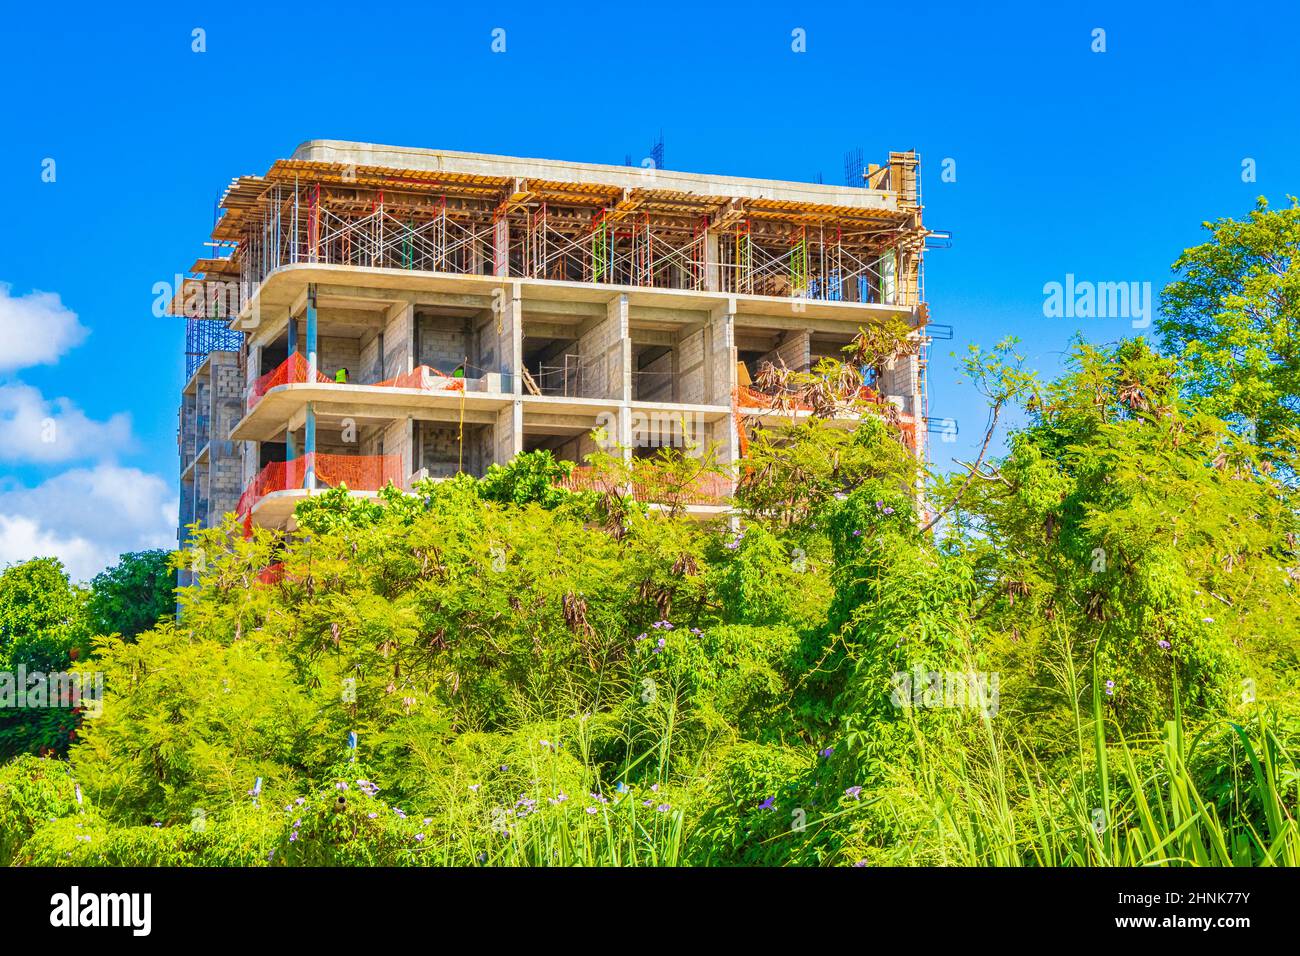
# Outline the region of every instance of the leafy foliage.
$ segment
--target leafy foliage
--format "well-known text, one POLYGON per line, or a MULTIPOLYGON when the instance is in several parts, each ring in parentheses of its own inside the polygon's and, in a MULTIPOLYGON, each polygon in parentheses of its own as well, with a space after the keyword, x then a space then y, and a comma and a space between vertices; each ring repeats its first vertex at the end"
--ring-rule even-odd
MULTIPOLYGON (((196 584, 178 594, 182 613, 137 634, 101 633, 75 667, 105 675, 104 713, 81 724, 66 761, 23 756, 0 769, 0 861, 22 864, 173 865, 1294 865, 1300 862, 1297 674, 1300 653, 1295 446, 1286 429, 1285 348, 1223 385, 1216 359, 1189 338, 1164 355, 1140 339, 1103 347, 1078 342, 1063 376, 1040 384, 1008 342, 968 355, 964 369, 989 400, 989 435, 977 459, 947 476, 921 472, 895 413, 872 397, 872 371, 911 347, 898 326, 864 333, 843 364, 826 360, 810 373, 769 372, 787 401, 814 410, 756 434, 740 463, 734 513, 701 518, 684 508, 701 483, 730 469, 707 451, 593 455, 580 494, 558 488, 572 467, 538 451, 490 472, 363 498, 338 487, 301 503, 295 537, 235 527, 200 530, 176 562, 199 567, 196 584), (991 439, 1002 415, 1017 408, 1025 421, 995 457, 991 439), (1273 423, 1252 437, 1236 415, 1273 423)), ((1190 250, 1172 300, 1187 320, 1210 292, 1240 285, 1252 323, 1269 302, 1283 321, 1290 219, 1223 226, 1218 243, 1248 242, 1252 254, 1190 250)), ((86 646, 85 598, 53 564, 31 563, 0 575, 0 644, 6 659, 86 646)))

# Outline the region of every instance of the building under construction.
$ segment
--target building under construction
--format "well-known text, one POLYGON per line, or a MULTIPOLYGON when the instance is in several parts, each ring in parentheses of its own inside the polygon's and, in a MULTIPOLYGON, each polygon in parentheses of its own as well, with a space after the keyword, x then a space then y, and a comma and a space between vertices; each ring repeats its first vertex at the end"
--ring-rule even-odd
MULTIPOLYGON (((924 241, 916 154, 904 151, 862 170, 862 185, 838 186, 314 140, 257 176, 241 176, 226 189, 212 239, 214 254, 195 263, 170 307, 187 320, 187 380, 181 403, 181 541, 188 523, 214 526, 230 511, 249 524, 292 529, 294 505, 313 492, 343 484, 357 495, 463 472, 475 476, 525 450, 550 449, 558 458, 582 462, 604 436, 632 455, 652 454, 667 443, 713 448, 723 466, 741 456, 745 428, 807 413, 753 387, 766 363, 806 372, 823 356, 839 357, 861 327, 894 316, 909 322, 920 348, 874 372, 872 384, 919 457, 925 457, 925 309, 922 266, 924 241)), ((729 481, 703 481, 691 503, 701 512, 723 510, 729 481)))

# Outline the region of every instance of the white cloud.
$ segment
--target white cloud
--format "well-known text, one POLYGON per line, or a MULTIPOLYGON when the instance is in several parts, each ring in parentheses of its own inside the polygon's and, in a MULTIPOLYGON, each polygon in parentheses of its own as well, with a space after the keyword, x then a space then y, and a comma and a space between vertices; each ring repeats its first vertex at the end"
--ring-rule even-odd
POLYGON ((70 469, 34 487, 15 487, 0 491, 0 567, 35 557, 50 556, 60 557, 73 579, 87 581, 102 569, 115 563, 122 552, 175 547, 178 504, 176 494, 161 477, 135 469, 104 464, 89 468, 70 469))
POLYGON ((17 461, 35 463, 50 463, 77 460, 112 458, 131 449, 133 444, 130 414, 119 413, 102 422, 91 419, 67 398, 46 399, 37 388, 20 383, 0 385, 0 461, 17 461))
POLYGON ((23 296, 12 296, 10 284, 0 282, 0 373, 36 365, 53 364, 67 351, 83 342, 90 331, 79 322, 77 315, 63 305, 58 294, 35 291, 23 296))

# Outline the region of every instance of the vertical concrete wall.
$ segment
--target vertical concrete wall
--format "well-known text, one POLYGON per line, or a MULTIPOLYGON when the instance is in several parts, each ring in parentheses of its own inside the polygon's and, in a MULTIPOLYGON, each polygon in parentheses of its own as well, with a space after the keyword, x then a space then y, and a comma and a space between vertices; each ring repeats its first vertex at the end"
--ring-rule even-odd
POLYGON ((400 456, 401 466, 399 472, 401 485, 405 486, 411 475, 417 470, 413 461, 413 438, 414 428, 411 419, 403 418, 387 424, 383 430, 383 454, 400 456))
POLYGON ((685 334, 679 335, 676 348, 677 366, 677 401, 687 404, 706 404, 706 340, 708 336, 707 326, 685 334))
POLYGON ((416 312, 417 365, 425 365, 445 373, 450 373, 463 362, 478 365, 472 349, 473 336, 469 333, 469 321, 462 318, 416 312))
POLYGON ((481 434, 489 429, 485 425, 465 424, 462 443, 457 425, 434 422, 420 422, 415 424, 418 429, 419 468, 426 469, 430 477, 437 478, 451 477, 461 470, 470 475, 481 476, 485 467, 481 434))
POLYGON ((705 333, 705 403, 731 406, 736 373, 736 354, 734 334, 735 299, 730 299, 727 305, 714 310, 705 333))
POLYGON ((318 370, 332 381, 340 368, 348 368, 350 376, 349 381, 356 381, 360 370, 360 342, 358 338, 327 336, 321 335, 318 340, 318 370))
POLYGON ((412 352, 414 331, 414 310, 410 303, 396 306, 390 309, 384 329, 383 378, 388 379, 412 370, 414 366, 414 357, 412 352))
POLYGON ((626 295, 620 294, 608 304, 606 316, 588 324, 579 336, 577 350, 582 368, 581 379, 583 397, 631 400, 631 345, 629 334, 628 305, 626 295))
POLYGON ((888 399, 893 400, 897 399, 901 411, 906 414, 921 416, 920 397, 919 360, 915 354, 896 358, 887 363, 882 369, 880 378, 881 392, 888 399))
POLYGON ((782 341, 776 348, 764 355, 760 361, 760 368, 763 360, 779 367, 783 365, 795 371, 805 372, 809 370, 811 363, 811 336, 809 332, 800 330, 791 330, 784 335, 782 341))
POLYGON ((663 402, 672 402, 674 398, 674 353, 670 351, 642 367, 638 369, 634 383, 634 397, 640 401, 663 402))
POLYGON ((226 514, 234 511, 244 486, 242 448, 229 438, 231 432, 243 415, 243 379, 237 353, 221 352, 210 355, 209 467, 208 480, 209 513, 207 519, 210 527, 219 524, 226 514))
POLYGON ((523 414, 522 401, 517 399, 498 412, 495 425, 492 429, 494 444, 491 463, 506 464, 523 450, 523 414))
POLYGON ((477 331, 477 364, 482 370, 499 373, 502 377, 502 390, 516 394, 522 394, 521 368, 523 335, 522 303, 519 283, 509 283, 494 291, 494 305, 477 331))
POLYGON ((382 333, 376 330, 365 332, 359 341, 357 365, 353 370, 353 381, 359 384, 374 384, 384 379, 380 349, 382 333))

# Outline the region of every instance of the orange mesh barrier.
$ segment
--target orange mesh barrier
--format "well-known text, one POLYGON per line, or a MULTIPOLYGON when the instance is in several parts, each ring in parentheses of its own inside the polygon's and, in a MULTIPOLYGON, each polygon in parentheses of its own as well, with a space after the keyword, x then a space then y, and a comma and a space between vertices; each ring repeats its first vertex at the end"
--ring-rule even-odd
POLYGON ((354 456, 316 453, 314 457, 317 482, 333 488, 345 483, 349 490, 362 491, 380 491, 390 482, 400 487, 405 483, 405 477, 402 473, 401 455, 354 456))
POLYGON ((259 473, 241 495, 236 510, 237 515, 248 515, 259 500, 269 493, 302 487, 306 470, 306 457, 291 461, 270 462, 259 473))
MULTIPOLYGON (((299 384, 308 382, 309 362, 301 353, 295 352, 275 369, 263 375, 255 381, 249 391, 248 404, 249 411, 266 392, 275 387, 287 384, 299 384)), ((315 381, 319 383, 331 383, 330 379, 317 370, 315 381)))
POLYGON ((811 410, 811 406, 807 404, 793 401, 783 402, 780 395, 769 394, 751 386, 737 386, 735 392, 735 404, 740 408, 774 409, 783 407, 806 411, 811 410))
POLYGON ((409 388, 431 390, 464 391, 464 380, 450 376, 436 369, 421 365, 409 372, 374 384, 384 387, 409 388))
MULTIPOLYGON (((660 503, 723 504, 731 493, 731 483, 724 475, 707 472, 700 475, 688 485, 680 486, 660 474, 645 473, 634 475, 631 482, 633 497, 639 501, 660 503)), ((591 491, 605 493, 615 489, 617 481, 607 474, 598 472, 590 467, 575 468, 569 477, 560 481, 559 486, 570 491, 591 491)))
POLYGON ((249 515, 260 499, 272 492, 303 488, 309 461, 314 465, 318 487, 330 488, 345 484, 350 491, 379 491, 390 482, 400 487, 404 482, 400 455, 355 456, 320 453, 312 453, 287 462, 272 462, 265 466, 241 496, 235 512, 240 515, 249 515))

